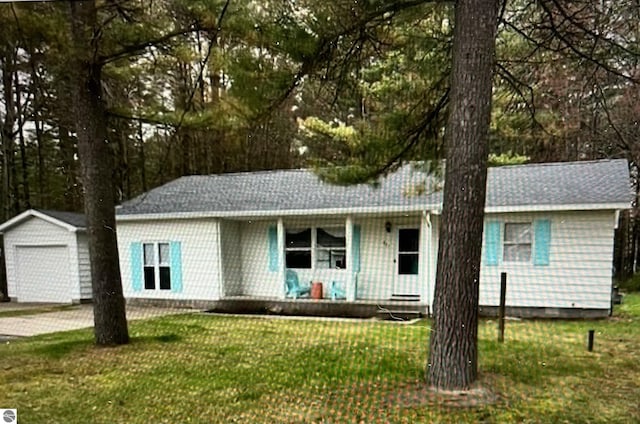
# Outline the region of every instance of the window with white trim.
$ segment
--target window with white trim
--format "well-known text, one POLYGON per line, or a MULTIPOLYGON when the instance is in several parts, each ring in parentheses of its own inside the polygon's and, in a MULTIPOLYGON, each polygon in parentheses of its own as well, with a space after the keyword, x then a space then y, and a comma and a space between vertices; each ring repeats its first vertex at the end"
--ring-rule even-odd
POLYGON ((145 290, 171 290, 171 284, 170 248, 169 243, 143 243, 144 263, 144 286, 145 290))
POLYGON ((345 228, 337 226, 335 227, 315 227, 300 229, 285 229, 285 259, 287 268, 296 269, 342 269, 346 268, 346 239, 345 228))
POLYGON ((532 252, 532 226, 530 222, 526 223, 504 223, 503 257, 504 262, 528 262, 531 260, 532 252))
POLYGON ((330 227, 326 228, 316 228, 316 268, 323 269, 342 269, 346 268, 346 236, 344 227, 330 227))

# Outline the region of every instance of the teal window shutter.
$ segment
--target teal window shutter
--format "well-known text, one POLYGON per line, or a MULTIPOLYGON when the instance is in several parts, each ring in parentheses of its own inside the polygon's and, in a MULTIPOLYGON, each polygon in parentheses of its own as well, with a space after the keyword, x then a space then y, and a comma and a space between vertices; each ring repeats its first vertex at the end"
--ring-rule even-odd
POLYGON ((269 272, 277 272, 279 268, 278 241, 277 226, 270 226, 268 229, 268 244, 269 266, 269 272))
POLYGON ((132 288, 134 292, 138 292, 142 290, 143 284, 143 264, 142 243, 138 242, 134 242, 130 244, 131 265, 130 263, 131 268, 132 288))
POLYGON ((550 253, 551 225, 550 220, 536 220, 534 223, 534 261, 533 259, 534 265, 543 266, 549 265, 550 253))
POLYGON ((485 252, 485 264, 489 266, 497 266, 499 262, 499 256, 501 240, 501 223, 498 221, 491 221, 486 223, 484 231, 485 231, 485 244, 484 248, 485 252))
POLYGON ((361 236, 361 227, 358 225, 354 225, 352 233, 352 254, 353 268, 353 272, 360 272, 361 264, 360 252, 361 236))
POLYGON ((170 262, 171 284, 171 291, 176 293, 180 293, 183 289, 182 274, 182 264, 181 243, 178 241, 170 241, 170 262))

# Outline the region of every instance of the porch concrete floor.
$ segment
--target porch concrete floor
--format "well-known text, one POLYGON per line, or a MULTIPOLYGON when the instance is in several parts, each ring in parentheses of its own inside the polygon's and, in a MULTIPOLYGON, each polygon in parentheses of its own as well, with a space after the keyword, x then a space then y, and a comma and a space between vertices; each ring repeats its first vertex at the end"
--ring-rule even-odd
POLYGON ((367 318, 388 316, 403 319, 413 318, 428 315, 428 305, 417 301, 377 300, 371 300, 359 299, 354 301, 323 299, 300 298, 298 299, 286 298, 242 296, 228 296, 221 300, 214 302, 208 310, 209 312, 268 315, 285 315, 335 317, 352 318, 367 318))

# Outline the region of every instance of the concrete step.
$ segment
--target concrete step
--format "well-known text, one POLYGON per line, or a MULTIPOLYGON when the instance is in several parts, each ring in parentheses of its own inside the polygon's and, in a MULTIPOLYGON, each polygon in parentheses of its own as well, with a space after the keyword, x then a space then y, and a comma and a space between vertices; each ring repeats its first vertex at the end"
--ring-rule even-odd
POLYGON ((420 300, 420 295, 402 294, 392 294, 391 299, 389 300, 396 301, 419 302, 420 300))

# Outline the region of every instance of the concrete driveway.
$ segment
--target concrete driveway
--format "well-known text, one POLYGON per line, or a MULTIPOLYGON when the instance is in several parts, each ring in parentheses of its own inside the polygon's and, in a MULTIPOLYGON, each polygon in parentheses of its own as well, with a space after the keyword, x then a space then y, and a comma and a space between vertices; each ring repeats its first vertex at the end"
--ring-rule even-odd
MULTIPOLYGON (((0 338, 23 337, 93 327, 93 313, 92 304, 78 305, 65 310, 40 313, 34 310, 34 314, 11 317, 0 317, 0 338)), ((127 319, 130 321, 174 314, 197 312, 196 310, 188 309, 149 307, 142 307, 128 306, 127 311, 127 319)), ((6 303, 0 303, 0 311, 34 309, 53 305, 25 305, 6 303)))

